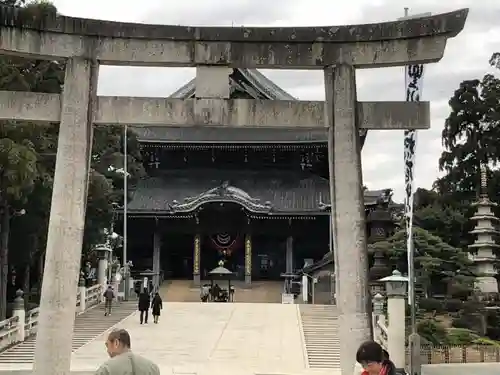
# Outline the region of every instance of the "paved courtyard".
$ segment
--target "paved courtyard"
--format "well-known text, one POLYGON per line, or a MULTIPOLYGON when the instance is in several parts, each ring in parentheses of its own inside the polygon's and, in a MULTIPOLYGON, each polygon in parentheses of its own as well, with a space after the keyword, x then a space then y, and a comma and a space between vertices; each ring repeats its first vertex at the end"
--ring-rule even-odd
MULTIPOLYGON (((306 367, 299 317, 297 306, 276 304, 237 304, 165 303, 159 324, 140 325, 137 313, 118 325, 131 333, 133 351, 151 359, 159 365, 163 374, 173 373, 184 374, 211 374, 237 370, 239 374, 250 373, 283 373, 294 374, 305 373, 306 367)), ((107 358, 104 346, 104 337, 100 337, 79 350, 73 355, 72 370, 93 370, 107 358)))
MULTIPOLYGON (((132 340, 132 350, 153 360, 160 366, 162 375, 167 374, 232 374, 250 375, 257 374, 323 374, 333 375, 331 370, 320 371, 307 369, 298 306, 266 303, 232 303, 228 304, 206 303, 173 303, 165 303, 159 324, 140 325, 137 312, 120 323, 116 327, 125 328, 130 332, 132 340)), ((108 359, 104 344, 106 333, 74 352, 72 359, 72 371, 81 374, 92 373, 103 362, 108 359)), ((0 367, 0 373, 6 370, 30 370, 32 365, 17 365, 13 368, 0 367)))

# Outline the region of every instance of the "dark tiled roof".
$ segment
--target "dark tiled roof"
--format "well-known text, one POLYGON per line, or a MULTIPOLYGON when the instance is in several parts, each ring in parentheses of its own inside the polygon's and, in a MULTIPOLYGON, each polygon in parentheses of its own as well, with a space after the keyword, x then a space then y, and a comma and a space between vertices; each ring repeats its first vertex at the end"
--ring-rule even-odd
POLYGON ((309 174, 303 175, 277 171, 270 172, 256 171, 188 170, 164 172, 161 176, 147 178, 141 181, 135 190, 132 200, 128 207, 130 211, 160 211, 185 212, 197 208, 197 203, 201 204, 210 201, 236 201, 246 206, 250 211, 259 212, 320 212, 319 203, 328 200, 329 190, 327 181, 320 177, 309 174), (221 187, 227 182, 225 192, 221 187))
MULTIPOLYGON (((256 90, 256 93, 262 94, 266 99, 275 100, 297 100, 294 97, 278 86, 264 75, 255 69, 236 68, 231 76, 231 85, 234 87, 241 87, 251 92, 256 90), (245 83, 240 80, 241 76, 253 87, 246 87, 245 83)), ((170 97, 183 99, 193 97, 195 93, 195 78, 194 78, 172 94, 170 97)))
POLYGON ((300 272, 301 273, 312 274, 312 273, 322 269, 327 266, 330 266, 333 262, 333 252, 329 252, 324 255, 322 259, 318 261, 303 268, 300 272))
POLYGON ((212 128, 202 127, 180 128, 154 127, 137 127, 133 129, 141 142, 153 143, 168 140, 168 143, 192 143, 196 144, 203 143, 207 144, 226 143, 236 144, 255 143, 259 143, 263 144, 270 143, 326 143, 327 139, 327 131, 322 129, 314 130, 301 129, 292 131, 267 128, 258 129, 238 128, 212 128))
MULTIPOLYGON (((134 190, 133 196, 128 208, 132 212, 140 213, 161 212, 183 213, 190 212, 205 203, 224 201, 235 202, 244 206, 249 211, 257 213, 316 213, 325 211, 325 206, 330 202, 328 181, 318 176, 308 173, 295 173, 288 171, 253 171, 203 170, 191 170, 164 171, 161 175, 142 179, 134 190)), ((372 192, 368 192, 365 199, 365 205, 375 204, 377 200, 372 192)))
MULTIPOLYGON (((289 130, 259 128, 250 129, 240 128, 236 129, 232 128, 170 128, 155 126, 151 127, 131 127, 141 142, 176 143, 258 143, 296 143, 327 142, 327 129, 309 130, 305 129, 289 130)), ((298 100, 278 86, 264 75, 255 69, 236 68, 230 76, 232 90, 246 91, 251 97, 272 100, 298 100)), ((195 79, 193 79, 169 96, 169 97, 182 99, 194 97, 195 91, 195 79)), ((361 145, 363 145, 367 132, 361 131, 361 145)))

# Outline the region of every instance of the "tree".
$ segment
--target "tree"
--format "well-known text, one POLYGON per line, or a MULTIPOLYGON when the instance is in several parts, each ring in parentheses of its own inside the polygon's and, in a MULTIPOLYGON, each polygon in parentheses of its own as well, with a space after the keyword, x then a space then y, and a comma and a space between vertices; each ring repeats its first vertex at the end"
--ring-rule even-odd
MULTIPOLYGON (((110 167, 117 169, 123 168, 124 160, 123 146, 124 130, 119 126, 108 126, 104 127, 95 127, 90 179, 90 184, 87 209, 84 243, 84 250, 89 251, 96 244, 104 242, 104 228, 109 228, 115 208, 123 206, 124 196, 123 189, 125 174, 114 172, 110 167)), ((127 133, 127 151, 128 155, 127 162, 128 182, 130 187, 128 199, 132 198, 131 193, 137 181, 145 175, 142 159, 136 135, 130 129, 127 133)))
POLYGON ((1 236, 0 241, 0 297, 0 320, 6 319, 7 307, 6 303, 7 289, 8 261, 8 247, 9 241, 10 223, 13 207, 12 202, 22 202, 26 199, 26 195, 32 191, 37 175, 37 167, 36 169, 37 158, 36 153, 31 142, 27 139, 20 143, 18 143, 7 137, 0 137, 0 164, 2 167, 0 171, 0 232, 1 236))
MULTIPOLYGON (((439 163, 440 168, 447 174, 436 182, 436 186, 441 193, 452 196, 459 201, 471 202, 479 191, 479 169, 481 165, 495 167, 500 160, 500 147, 498 141, 500 134, 500 79, 491 74, 486 74, 483 78, 463 81, 450 100, 451 113, 447 119, 442 134, 442 139, 445 149, 442 154, 439 163)), ((491 66, 499 67, 500 55, 496 52, 490 60, 491 66)))
MULTIPOLYGON (((11 171, 24 176, 24 181, 17 177, 10 185, 10 195, 8 189, 3 189, 8 194, 3 194, 4 208, 5 206, 4 224, 1 229, 3 240, 2 249, 2 269, 3 289, 1 293, 5 293, 8 273, 9 245, 14 245, 10 235, 10 217, 13 212, 26 212, 30 214, 17 217, 13 222, 13 228, 14 232, 17 225, 22 231, 18 239, 31 239, 14 248, 16 254, 24 261, 30 262, 32 250, 37 252, 41 228, 46 228, 46 219, 50 206, 50 192, 52 184, 51 167, 43 158, 43 153, 51 152, 54 147, 53 135, 49 134, 52 129, 48 126, 39 126, 29 123, 18 123, 12 122, 2 124, 0 137, 4 143, 17 145, 17 149, 24 150, 30 158, 30 163, 26 165, 13 165, 0 158, 0 165, 5 172, 11 171), (37 196, 36 202, 30 198, 37 196)), ((3 187, 7 186, 9 182, 2 182, 3 187)))
POLYGON ((460 202, 448 202, 440 195, 435 192, 424 189, 417 189, 415 196, 415 205, 414 218, 415 222, 419 227, 440 238, 445 242, 453 247, 465 249, 470 242, 469 236, 464 236, 465 230, 469 226, 468 217, 464 212, 467 212, 468 208, 461 205, 460 202))
POLYGON ((490 65, 500 70, 500 54, 499 52, 495 52, 490 59, 489 64, 490 62, 490 65))
MULTIPOLYGON (((461 297, 471 293, 474 276, 470 271, 472 264, 468 257, 466 252, 449 245, 438 237, 421 228, 415 227, 414 232, 415 254, 415 264, 417 283, 421 288, 421 296, 426 298, 438 295, 454 294, 461 297)), ((406 234, 405 230, 400 230, 386 240, 369 245, 369 252, 377 251, 386 255, 393 267, 406 274, 407 270, 407 253, 406 234)))
MULTIPOLYGON (((7 310, 6 295, 6 288, 9 269, 8 265, 11 216, 17 205, 23 207, 27 202, 29 196, 35 189, 35 185, 40 183, 42 187, 46 183, 39 180, 48 176, 43 172, 45 167, 41 162, 42 160, 36 149, 46 139, 41 128, 32 124, 11 121, 2 123, 0 127, 0 212, 1 219, 0 230, 1 239, 0 244, 0 320, 5 319, 7 310)), ((10 56, 1 56, 0 61, 0 90, 32 91, 56 93, 60 91, 64 70, 58 62, 31 60, 10 56)), ((24 1, 4 0, 2 4, 21 7, 33 15, 56 11, 52 4, 32 2, 28 4, 24 1)))

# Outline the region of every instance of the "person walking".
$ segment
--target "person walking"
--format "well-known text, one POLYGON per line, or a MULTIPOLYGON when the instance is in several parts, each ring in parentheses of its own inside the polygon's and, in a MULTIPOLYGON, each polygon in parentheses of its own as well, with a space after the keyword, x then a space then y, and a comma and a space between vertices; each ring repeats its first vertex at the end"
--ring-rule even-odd
POLYGON ((111 315, 112 303, 113 300, 115 296, 114 293, 113 289, 111 285, 109 285, 103 294, 103 296, 105 301, 104 308, 104 315, 107 316, 111 315))
POLYGON ((160 371, 158 366, 150 360, 134 353, 131 350, 131 339, 129 333, 124 329, 117 329, 110 332, 105 343, 110 359, 100 366, 94 375, 122 375, 126 374, 137 375, 160 375, 160 371))
POLYGON ((148 322, 148 315, 150 304, 150 296, 147 290, 147 288, 144 288, 142 292, 139 296, 138 304, 138 308, 140 312, 140 324, 147 324, 148 322))
POLYGON ((210 288, 208 284, 204 284, 200 289, 200 296, 201 302, 208 302, 208 301, 210 294, 210 288))
POLYGON ((162 300, 158 292, 156 292, 155 295, 152 300, 151 305, 152 313, 155 325, 156 324, 158 324, 158 320, 162 309, 162 300))

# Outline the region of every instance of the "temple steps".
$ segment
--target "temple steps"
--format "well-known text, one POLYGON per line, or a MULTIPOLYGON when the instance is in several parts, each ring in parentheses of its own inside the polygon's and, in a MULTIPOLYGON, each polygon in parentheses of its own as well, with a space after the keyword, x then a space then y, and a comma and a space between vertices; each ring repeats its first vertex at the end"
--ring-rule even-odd
POLYGON ((336 307, 331 305, 300 305, 299 307, 305 346, 309 368, 328 369, 340 369, 340 342, 338 332, 338 320, 336 307))
POLYGON ((193 286, 192 280, 168 280, 163 283, 160 288, 159 292, 161 297, 164 302, 200 302, 200 289, 193 286))
MULTIPOLYGON (((234 302, 249 303, 281 303, 281 295, 283 287, 283 281, 257 281, 253 282, 250 288, 246 287, 243 282, 233 282, 235 289, 234 302)), ((200 289, 194 286, 190 280, 170 280, 165 282, 160 288, 160 294, 164 302, 200 302, 200 289)))
MULTIPOLYGON (((111 315, 105 317, 102 304, 88 310, 76 317, 72 345, 73 352, 85 345, 129 316, 137 309, 137 301, 130 301, 115 304, 111 315)), ((34 358, 36 336, 33 336, 18 344, 0 353, 0 364, 33 364, 34 358)))

